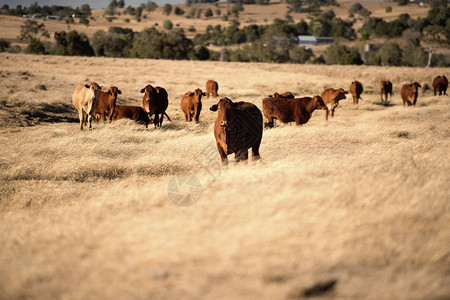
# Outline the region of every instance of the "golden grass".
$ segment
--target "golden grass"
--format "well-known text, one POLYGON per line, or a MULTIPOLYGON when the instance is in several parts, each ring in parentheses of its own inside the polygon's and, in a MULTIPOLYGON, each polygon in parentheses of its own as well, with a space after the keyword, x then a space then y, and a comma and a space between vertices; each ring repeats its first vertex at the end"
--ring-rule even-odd
POLYGON ((429 92, 420 94, 417 107, 402 107, 399 95, 400 84, 413 80, 430 84, 434 75, 445 73, 448 69, 381 68, 375 67, 258 64, 13 55, 1 54, 1 80, 0 151, 0 299, 101 298, 128 299, 286 299, 288 294, 323 280, 337 279, 336 290, 327 296, 342 299, 443 299, 449 296, 449 151, 449 97, 435 97, 429 92), (208 78, 219 81, 219 95, 255 103, 261 107, 262 98, 275 91, 291 91, 300 96, 319 94, 326 87, 348 87, 355 78, 364 84, 363 101, 355 108, 349 99, 341 101, 334 118, 325 123, 324 111, 319 111, 302 127, 283 125, 264 131, 261 147, 262 162, 219 167, 220 159, 214 146, 213 125, 216 115, 207 109, 216 99, 205 99, 200 124, 185 124, 179 105, 184 92, 203 86, 208 78), (124 120, 110 124, 94 124, 94 130, 80 132, 74 110, 66 106, 76 85, 86 81, 95 81, 104 86, 117 85, 122 91, 118 103, 140 105, 142 96, 138 91, 148 83, 165 87, 169 94, 169 115, 173 121, 156 130, 124 120), (168 201, 167 186, 172 177, 190 172, 200 179, 203 190, 200 200, 193 207, 181 208, 168 201), (393 80, 395 97, 388 107, 379 105, 378 82, 382 77, 393 80), (36 84, 44 84, 48 90, 35 89, 36 84), (208 164, 213 177, 202 168, 208 164))

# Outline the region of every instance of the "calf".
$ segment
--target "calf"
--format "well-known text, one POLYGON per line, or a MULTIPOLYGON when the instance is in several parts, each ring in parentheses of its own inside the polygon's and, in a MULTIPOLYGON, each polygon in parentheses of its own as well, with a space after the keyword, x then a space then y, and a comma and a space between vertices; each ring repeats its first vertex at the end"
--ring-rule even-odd
POLYGON ((227 166, 228 162, 227 155, 235 153, 235 161, 238 162, 242 160, 245 161, 248 159, 248 149, 252 148, 252 160, 256 160, 260 158, 259 153, 259 149, 263 132, 262 115, 258 107, 251 103, 247 102, 233 102, 227 98, 222 98, 218 103, 210 107, 210 111, 218 111, 218 115, 215 122, 214 129, 214 134, 216 141, 216 145, 223 164, 227 166))
POLYGON ((422 86, 419 83, 415 82, 410 84, 404 85, 402 86, 401 95, 403 102, 404 107, 407 102, 408 106, 414 105, 415 106, 417 101, 418 93, 418 88, 422 86))
POLYGON ((168 95, 165 89, 161 87, 154 87, 148 84, 145 88, 141 89, 141 93, 144 93, 143 100, 143 105, 144 109, 148 114, 150 119, 151 115, 155 115, 153 122, 156 127, 161 127, 163 120, 165 114, 170 122, 171 121, 169 117, 165 112, 168 106, 168 95))
POLYGON ((76 108, 79 114, 80 125, 80 129, 83 130, 83 124, 87 118, 89 122, 89 129, 93 128, 92 127, 92 118, 95 118, 95 114, 94 112, 97 106, 98 102, 98 91, 102 89, 97 83, 93 82, 90 84, 84 84, 86 85, 81 84, 77 86, 72 96, 73 104, 76 108))
POLYGON ((352 95, 353 99, 353 104, 358 104, 360 98, 362 101, 361 95, 363 91, 363 87, 361 83, 358 81, 353 81, 350 86, 350 91, 352 95))
POLYGON ((388 80, 382 80, 380 84, 380 94, 382 104, 383 102, 383 94, 384 94, 386 104, 388 101, 388 94, 390 94, 392 100, 393 92, 392 82, 388 80))
POLYGON ((192 121, 193 116, 195 120, 195 122, 198 122, 202 106, 201 97, 207 95, 200 89, 196 89, 193 93, 189 91, 189 92, 185 93, 181 101, 180 105, 183 112, 185 116, 185 121, 188 122, 192 121))
POLYGON ((288 99, 294 99, 295 97, 293 93, 289 92, 287 92, 280 94, 276 92, 272 95, 268 95, 269 98, 273 98, 288 99))
POLYGON ((113 86, 111 86, 108 91, 108 92, 99 91, 98 94, 98 104, 94 112, 95 112, 97 121, 102 117, 104 124, 106 121, 106 114, 109 118, 109 122, 111 122, 113 114, 114 114, 115 107, 116 105, 117 95, 122 93, 117 87, 113 86))
POLYGON ((218 83, 216 81, 212 80, 208 80, 206 83, 206 93, 208 97, 208 98, 212 95, 213 97, 217 97, 218 95, 218 83))
POLYGON ((307 123, 311 117, 312 113, 315 109, 326 109, 324 102, 320 96, 314 96, 313 98, 309 97, 291 99, 263 98, 263 112, 266 119, 265 127, 273 127, 274 120, 275 118, 284 123, 294 122, 295 120, 296 125, 301 125, 307 123))
POLYGON ((112 120, 116 120, 124 118, 130 119, 135 121, 136 123, 143 124, 147 127, 150 122, 150 120, 148 114, 146 113, 142 107, 136 106, 128 106, 116 105, 112 116, 112 120))
POLYGON ((434 91, 434 95, 436 96, 438 91, 440 97, 442 94, 447 95, 446 92, 446 91, 448 87, 448 80, 445 75, 440 76, 439 74, 433 81, 432 86, 434 91))
POLYGON ((334 117, 334 113, 335 109, 338 105, 340 100, 346 99, 346 94, 348 94, 349 93, 341 88, 337 90, 330 88, 325 90, 324 91, 321 96, 323 100, 323 101, 327 108, 326 111, 326 120, 328 120, 328 116, 330 111, 331 111, 331 116, 334 117))

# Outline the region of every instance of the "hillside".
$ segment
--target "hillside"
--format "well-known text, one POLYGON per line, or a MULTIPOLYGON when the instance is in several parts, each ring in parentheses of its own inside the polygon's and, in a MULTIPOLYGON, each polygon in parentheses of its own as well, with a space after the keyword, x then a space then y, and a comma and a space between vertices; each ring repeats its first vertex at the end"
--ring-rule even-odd
MULTIPOLYGON (((449 96, 435 96, 428 90, 420 90, 417 107, 402 107, 399 93, 402 84, 415 80, 429 85, 436 74, 448 73, 448 69, 351 66, 324 66, 288 64, 242 63, 22 55, 1 53, 0 74, 0 223, 0 299, 299 299, 316 283, 336 281, 334 288, 320 299, 445 299, 450 295, 449 274, 450 261, 449 202, 450 161, 449 96), (316 111, 305 126, 283 125, 264 130, 259 162, 222 167, 214 144, 213 123, 217 115, 207 109, 218 99, 204 99, 199 124, 185 124, 178 104, 186 91, 204 87, 207 78, 219 81, 219 95, 238 101, 249 101, 261 107, 262 98, 275 91, 291 91, 300 96, 320 94, 326 87, 347 88, 357 78, 364 86, 363 100, 355 107, 349 99, 341 101, 334 117, 325 122, 324 111, 316 111), (122 91, 118 104, 142 105, 141 88, 148 84, 164 86, 170 95, 168 113, 173 122, 165 122, 160 130, 123 120, 109 124, 94 124, 91 131, 80 131, 76 112, 71 103, 71 96, 76 84, 95 81, 104 86, 117 85, 122 91), (178 207, 168 197, 171 180, 187 174, 194 175, 200 182, 202 194, 194 206, 178 207), (379 79, 390 78, 394 85, 394 97, 387 106, 381 105, 379 97, 379 79)), ((180 192, 190 193, 189 186, 180 192)))
MULTIPOLYGON (((139 23, 130 15, 123 14, 125 9, 116 9, 121 15, 116 17, 112 22, 108 22, 103 14, 104 10, 102 9, 92 11, 92 17, 96 20, 90 20, 89 26, 77 23, 68 25, 64 21, 50 20, 45 21, 46 27, 50 33, 65 30, 75 30, 86 33, 90 38, 98 30, 103 30, 107 31, 110 26, 115 26, 131 28, 134 31, 139 32, 148 27, 153 27, 157 23, 161 30, 164 20, 170 19, 177 27, 184 29, 187 36, 190 37, 197 33, 204 33, 208 25, 220 25, 224 27, 228 26, 228 21, 223 21, 222 18, 215 13, 213 17, 207 18, 187 18, 186 16, 191 8, 207 10, 207 8, 211 8, 214 12, 219 8, 223 16, 230 8, 230 4, 219 2, 216 6, 212 4, 197 4, 187 8, 185 4, 175 5, 185 10, 185 15, 177 16, 173 12, 168 16, 164 15, 162 6, 158 7, 154 12, 143 12, 144 16, 139 23), (197 31, 193 34, 187 30, 193 25, 197 31), (129 23, 125 23, 125 19, 130 19, 129 23)), ((244 5, 244 11, 240 13, 240 21, 242 25, 255 24, 271 24, 275 18, 284 19, 289 6, 286 3, 274 2, 268 5, 244 5)), ((389 20, 395 19, 401 14, 407 13, 413 18, 422 17, 426 17, 428 12, 429 7, 416 5, 400 6, 396 3, 376 1, 363 1, 363 6, 371 12, 372 16, 379 17, 389 20), (392 6, 392 12, 387 14, 385 10, 387 6, 392 6)), ((0 38, 4 38, 14 43, 17 43, 17 37, 20 33, 20 25, 24 23, 24 18, 0 15, 0 38)), ((323 7, 322 10, 332 9, 338 18, 348 19, 348 10, 356 1, 338 1, 340 6, 323 7)), ((290 13, 293 19, 296 23, 302 19, 308 21, 308 14, 304 13, 290 13)), ((360 17, 355 24, 355 28, 359 28, 363 22, 360 17)))

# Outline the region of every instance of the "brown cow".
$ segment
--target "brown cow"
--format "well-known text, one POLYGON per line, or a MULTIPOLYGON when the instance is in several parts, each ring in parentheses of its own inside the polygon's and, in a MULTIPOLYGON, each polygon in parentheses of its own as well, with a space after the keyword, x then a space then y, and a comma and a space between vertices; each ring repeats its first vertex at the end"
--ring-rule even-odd
POLYGON ((217 92, 218 92, 218 83, 216 81, 212 80, 208 80, 206 83, 206 93, 208 97, 208 98, 212 95, 214 97, 215 97, 219 96, 217 92))
POLYGON ((102 117, 104 124, 106 121, 106 117, 104 116, 108 115, 109 117, 109 121, 111 122, 114 111, 116 105, 117 95, 122 93, 117 87, 113 86, 111 86, 108 91, 108 92, 99 91, 98 94, 98 104, 95 110, 96 117, 97 121, 100 120, 100 116, 102 117))
POLYGON ((273 127, 274 120, 275 118, 284 123, 294 122, 295 120, 296 125, 301 125, 307 123, 311 117, 312 113, 315 109, 327 109, 321 97, 317 95, 312 98, 308 97, 292 99, 287 99, 267 98, 263 99, 263 112, 266 119, 265 127, 273 127))
POLYGON ((144 94, 143 101, 143 105, 144 109, 148 114, 150 119, 151 115, 155 115, 153 122, 156 127, 161 127, 163 120, 165 114, 170 122, 171 121, 170 117, 165 112, 168 106, 168 95, 165 89, 161 87, 155 87, 148 85, 140 91, 144 94))
POLYGON ((201 100, 202 96, 206 96, 206 95, 202 90, 197 88, 194 92, 190 92, 185 93, 182 99, 180 104, 181 108, 184 113, 185 117, 185 121, 188 122, 192 121, 193 116, 196 123, 197 121, 198 123, 200 114, 202 108, 202 104, 201 100))
POLYGON ((112 116, 112 120, 116 120, 124 118, 131 119, 135 121, 136 123, 143 124, 147 127, 150 122, 149 116, 148 115, 142 107, 136 106, 128 106, 116 105, 112 116))
POLYGON ((227 98, 221 98, 218 103, 210 107, 210 111, 218 111, 218 115, 214 127, 214 133, 216 141, 216 145, 224 165, 228 165, 228 160, 227 155, 235 153, 235 161, 238 162, 241 160, 246 161, 248 158, 248 149, 252 148, 252 160, 256 160, 260 158, 259 153, 259 149, 263 132, 262 115, 258 107, 251 103, 247 102, 233 102, 227 98))
POLYGON ((349 93, 341 88, 337 90, 330 88, 325 90, 324 91, 321 96, 327 108, 326 111, 326 120, 328 120, 328 116, 330 111, 331 111, 331 116, 334 117, 334 113, 335 109, 338 105, 340 100, 346 99, 346 94, 348 94, 349 93))
POLYGON ((294 99, 295 97, 293 93, 289 92, 287 92, 280 94, 277 92, 276 92, 272 95, 268 95, 269 98, 273 98, 288 99, 294 99))
POLYGON ((352 95, 353 99, 353 104, 358 104, 360 98, 362 101, 361 95, 363 91, 363 87, 361 83, 358 81, 353 81, 350 86, 350 91, 352 95))
POLYGON ((415 106, 417 101, 418 93, 418 88, 422 86, 419 83, 415 82, 410 84, 404 85, 402 86, 401 95, 403 102, 404 107, 406 102, 409 106, 413 105, 415 106))
POLYGON ((89 129, 93 128, 92 127, 92 118, 95 118, 95 114, 94 112, 98 103, 98 91, 102 89, 97 83, 93 82, 90 84, 82 84, 78 85, 73 93, 72 97, 73 103, 77 110, 78 110, 80 123, 80 129, 83 130, 83 124, 87 118, 89 122, 89 129))
POLYGON ((442 94, 447 95, 446 93, 448 85, 448 80, 445 75, 441 76, 439 74, 433 81, 432 85, 434 92, 435 97, 436 96, 438 91, 439 93, 440 97, 442 94))
POLYGON ((389 102, 388 101, 388 94, 390 94, 392 100, 393 93, 393 89, 392 82, 389 80, 382 80, 380 84, 380 94, 382 104, 383 102, 383 93, 385 97, 385 103, 389 102))

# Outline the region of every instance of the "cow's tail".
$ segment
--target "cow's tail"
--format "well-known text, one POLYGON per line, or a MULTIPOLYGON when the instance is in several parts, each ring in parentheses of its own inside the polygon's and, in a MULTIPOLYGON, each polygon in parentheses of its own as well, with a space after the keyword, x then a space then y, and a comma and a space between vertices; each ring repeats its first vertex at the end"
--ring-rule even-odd
POLYGON ((172 122, 170 118, 165 111, 164 114, 168 119, 171 123, 172 122))

